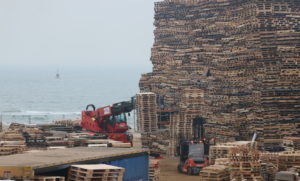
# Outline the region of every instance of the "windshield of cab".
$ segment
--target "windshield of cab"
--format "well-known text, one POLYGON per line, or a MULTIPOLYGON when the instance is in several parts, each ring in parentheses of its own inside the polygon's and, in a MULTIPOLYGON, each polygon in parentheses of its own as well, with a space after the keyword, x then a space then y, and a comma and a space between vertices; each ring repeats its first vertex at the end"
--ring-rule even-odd
POLYGON ((114 119, 116 123, 126 123, 126 118, 125 113, 121 113, 123 114, 115 115, 114 114, 114 119))
POLYGON ((189 152, 188 156, 189 158, 194 157, 200 157, 204 156, 204 144, 190 144, 189 147, 189 152))

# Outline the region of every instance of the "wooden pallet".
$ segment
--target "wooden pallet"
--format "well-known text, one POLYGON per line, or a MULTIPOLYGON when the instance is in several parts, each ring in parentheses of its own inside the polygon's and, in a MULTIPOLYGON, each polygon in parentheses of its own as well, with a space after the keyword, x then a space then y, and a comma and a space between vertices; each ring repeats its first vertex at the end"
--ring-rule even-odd
POLYGON ((65 178, 64 177, 54 176, 36 176, 34 179, 34 181, 65 181, 65 178))
POLYGON ((229 167, 217 165, 213 165, 206 167, 201 170, 200 173, 200 181, 229 181, 230 179, 229 174, 230 173, 225 170, 229 167))
POLYGON ((108 181, 112 180, 121 181, 123 177, 124 173, 124 168, 112 166, 110 165, 101 164, 97 165, 72 165, 69 170, 68 179, 73 181, 77 180, 88 181, 97 180, 108 181))

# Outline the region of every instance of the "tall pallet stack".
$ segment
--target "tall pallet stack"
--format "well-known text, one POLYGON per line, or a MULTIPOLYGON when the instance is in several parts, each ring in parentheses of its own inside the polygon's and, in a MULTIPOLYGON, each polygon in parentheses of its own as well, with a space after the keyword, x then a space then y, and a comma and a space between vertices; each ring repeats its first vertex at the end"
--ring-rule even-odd
POLYGON ((126 169, 119 167, 112 166, 110 165, 100 164, 98 165, 72 165, 69 170, 68 179, 68 181, 90 181, 94 180, 109 181, 121 181, 123 180, 124 170, 126 169))
POLYGON ((138 121, 137 122, 138 130, 141 131, 147 132, 156 131, 158 127, 157 122, 157 109, 156 98, 156 94, 149 92, 147 93, 138 93, 136 96, 136 101, 137 119, 138 121))
MULTIPOLYGON (((170 132, 174 135, 187 138, 191 138, 192 119, 197 116, 206 118, 206 132, 208 137, 216 137, 218 141, 224 142, 230 140, 249 140, 255 131, 262 132, 259 141, 267 145, 277 143, 285 136, 300 136, 300 88, 300 17, 300 1, 292 0, 281 1, 273 0, 268 1, 260 0, 209 0, 165 0, 155 3, 155 40, 152 48, 151 59, 153 66, 153 72, 142 75, 140 82, 140 92, 153 92, 164 98, 165 108, 178 110, 176 118, 170 122, 170 132)), ((170 139, 180 139, 173 136, 170 139)))

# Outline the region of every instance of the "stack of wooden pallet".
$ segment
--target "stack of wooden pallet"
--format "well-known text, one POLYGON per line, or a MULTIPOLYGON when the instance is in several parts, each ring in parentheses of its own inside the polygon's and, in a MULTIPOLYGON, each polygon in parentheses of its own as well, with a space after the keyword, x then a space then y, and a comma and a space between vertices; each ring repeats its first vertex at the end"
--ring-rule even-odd
POLYGON ((300 96, 299 65, 299 30, 300 26, 299 15, 300 4, 296 1, 256 0, 243 1, 231 0, 163 0, 155 3, 155 19, 154 24, 156 28, 154 31, 155 39, 151 54, 151 59, 153 66, 153 72, 141 75, 140 86, 141 92, 153 92, 164 99, 164 109, 178 109, 177 118, 170 121, 170 129, 171 135, 178 135, 178 137, 173 136, 169 139, 190 138, 192 133, 192 119, 198 115, 206 118, 206 133, 208 137, 215 137, 219 141, 224 142, 230 140, 249 140, 255 131, 263 133, 257 138, 263 143, 272 145, 279 140, 286 136, 300 136, 300 111, 299 100, 300 96))
POLYGON ((262 152, 260 154, 260 159, 262 163, 272 163, 270 164, 274 165, 274 167, 278 168, 279 164, 279 155, 278 153, 262 152))
POLYGON ((150 159, 149 162, 149 181, 159 181, 160 179, 160 160, 154 159, 150 159))
POLYGON ((300 137, 284 137, 283 140, 283 146, 284 146, 286 151, 293 151, 300 150, 300 137))
POLYGON ((220 165, 212 165, 207 167, 206 167, 201 170, 200 173, 200 181, 230 181, 230 176, 228 170, 227 172, 228 167, 220 165))
POLYGON ((164 154, 168 154, 169 148, 169 135, 170 135, 168 130, 162 130, 160 131, 151 132, 143 133, 141 138, 142 142, 142 147, 145 148, 149 149, 151 152, 155 153, 164 154))
POLYGON ((104 164, 101 164, 97 165, 72 165, 69 170, 68 179, 68 181, 90 181, 94 180, 109 181, 122 181, 125 169, 123 168, 104 164))
POLYGON ((229 158, 218 158, 214 160, 214 164, 217 165, 229 166, 230 165, 230 161, 229 158))
POLYGON ((261 171, 261 176, 263 177, 264 181, 274 181, 275 179, 275 175, 278 171, 278 167, 277 167, 273 164, 269 162, 263 162, 265 163, 261 163, 261 168, 260 173, 261 171))
POLYGON ((157 109, 156 98, 156 94, 149 92, 147 93, 139 93, 136 95, 137 109, 136 107, 137 113, 137 122, 138 130, 148 132, 155 131, 158 129, 157 120, 157 109))
POLYGON ((0 156, 7 155, 16 154, 21 153, 26 150, 25 140, 22 134, 17 130, 10 130, 12 129, 4 131, 0 138, 0 156))
POLYGON ((74 126, 72 127, 79 126, 81 121, 82 120, 76 119, 68 119, 64 120, 56 120, 52 122, 56 125, 59 125, 67 127, 70 126, 74 126))
POLYGON ((231 142, 219 144, 215 145, 210 147, 209 154, 210 160, 210 164, 214 164, 216 159, 221 158, 229 158, 230 152, 233 148, 236 148, 240 146, 250 146, 251 143, 248 141, 238 141, 236 142, 231 142))
POLYGON ((15 154, 21 153, 24 151, 19 147, 4 146, 0 146, 0 156, 10 155, 15 154))
POLYGON ((251 180, 255 180, 259 181, 260 180, 262 181, 262 178, 260 174, 260 166, 259 153, 256 149, 244 146, 239 146, 241 147, 233 148, 231 149, 229 158, 230 160, 230 179, 243 180, 245 179, 250 181, 251 180))
POLYGON ((294 151, 290 152, 284 152, 279 154, 279 170, 281 171, 285 171, 289 168, 292 168, 294 166, 299 166, 300 164, 300 151, 294 151))

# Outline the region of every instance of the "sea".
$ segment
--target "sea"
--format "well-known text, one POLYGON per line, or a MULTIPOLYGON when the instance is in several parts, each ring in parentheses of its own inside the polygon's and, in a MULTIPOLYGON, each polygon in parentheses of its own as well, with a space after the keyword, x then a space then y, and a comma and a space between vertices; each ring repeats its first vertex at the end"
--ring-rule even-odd
MULTIPOLYGON (((129 101, 139 90, 138 85, 141 74, 146 73, 151 71, 151 67, 141 66, 129 67, 131 66, 117 67, 109 66, 105 67, 92 65, 83 67, 79 66, 70 67, 66 66, 62 67, 48 67, 44 66, 36 67, 9 66, 5 67, 0 67, 0 121, 7 125, 11 123, 40 124, 49 123, 55 120, 74 119, 81 119, 81 111, 85 110, 88 104, 93 104, 97 107, 100 107, 123 101, 129 101), (59 78, 55 77, 58 72, 59 78)), ((133 126, 134 114, 128 119, 130 125, 133 126)))

